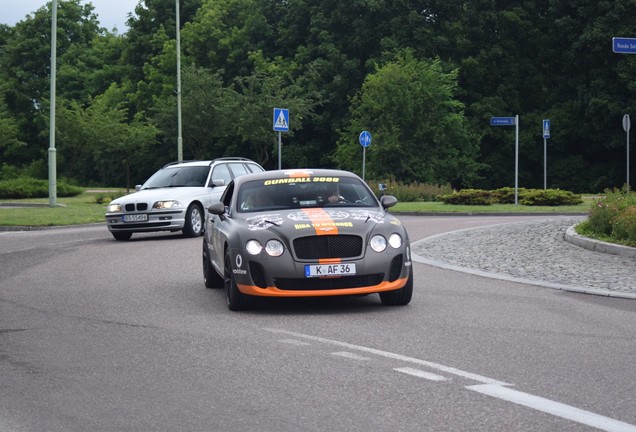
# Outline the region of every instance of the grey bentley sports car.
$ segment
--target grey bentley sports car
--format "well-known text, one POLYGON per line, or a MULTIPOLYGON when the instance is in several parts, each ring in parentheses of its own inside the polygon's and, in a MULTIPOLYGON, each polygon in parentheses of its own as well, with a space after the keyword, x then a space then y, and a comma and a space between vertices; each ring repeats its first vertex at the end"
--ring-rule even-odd
POLYGON ((203 273, 205 286, 209 288, 224 288, 229 310, 247 309, 257 297, 305 297, 377 294, 384 305, 407 305, 412 298, 413 278, 410 245, 407 232, 401 222, 386 210, 398 201, 394 196, 384 195, 378 199, 364 181, 354 174, 345 171, 318 169, 294 169, 248 174, 234 179, 227 187, 220 201, 209 206, 203 241, 203 273))

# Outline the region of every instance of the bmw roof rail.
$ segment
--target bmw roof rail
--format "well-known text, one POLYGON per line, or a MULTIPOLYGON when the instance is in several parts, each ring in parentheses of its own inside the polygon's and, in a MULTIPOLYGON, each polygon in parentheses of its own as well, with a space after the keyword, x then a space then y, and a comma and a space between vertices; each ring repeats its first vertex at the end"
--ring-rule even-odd
POLYGON ((253 162, 251 159, 242 157, 218 157, 220 158, 216 158, 211 161, 210 164, 211 166, 214 162, 221 161, 246 161, 253 162))
POLYGON ((162 167, 162 169, 167 167, 173 165, 190 162, 196 162, 199 160, 179 160, 181 161, 176 161, 168 163, 162 167))

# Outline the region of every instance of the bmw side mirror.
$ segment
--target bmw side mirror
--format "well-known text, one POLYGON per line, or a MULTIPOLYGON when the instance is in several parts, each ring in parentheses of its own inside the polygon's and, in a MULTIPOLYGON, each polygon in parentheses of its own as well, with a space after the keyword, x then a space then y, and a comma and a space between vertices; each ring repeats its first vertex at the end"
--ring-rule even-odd
POLYGON ((211 187, 220 187, 225 186, 225 180, 223 179, 213 179, 211 183, 211 187))

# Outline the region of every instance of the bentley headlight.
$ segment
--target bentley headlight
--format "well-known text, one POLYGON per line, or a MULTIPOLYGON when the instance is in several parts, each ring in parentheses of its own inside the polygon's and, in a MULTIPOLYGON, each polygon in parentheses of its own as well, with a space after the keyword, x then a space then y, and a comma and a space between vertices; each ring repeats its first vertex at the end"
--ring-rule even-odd
POLYGON ((387 244, 386 240, 383 236, 379 235, 376 235, 371 238, 370 243, 370 247, 376 252, 383 252, 386 248, 387 244))
POLYGON ((109 204, 107 208, 107 211, 108 213, 121 212, 121 204, 109 204))
POLYGON ((277 257, 283 254, 284 250, 284 247, 282 243, 278 240, 276 240, 272 239, 272 240, 267 241, 265 248, 266 251, 268 255, 272 256, 277 257))
POLYGON ((153 208, 156 209, 168 209, 182 207, 182 203, 176 200, 168 200, 166 201, 158 201, 154 203, 153 208))
POLYGON ((262 245, 256 240, 249 240, 246 244, 246 250, 249 254, 254 255, 256 255, 260 253, 262 249, 262 245))
POLYGON ((396 233, 393 233, 389 238, 389 243, 393 248, 397 249, 401 247, 402 245, 402 239, 400 235, 396 233))

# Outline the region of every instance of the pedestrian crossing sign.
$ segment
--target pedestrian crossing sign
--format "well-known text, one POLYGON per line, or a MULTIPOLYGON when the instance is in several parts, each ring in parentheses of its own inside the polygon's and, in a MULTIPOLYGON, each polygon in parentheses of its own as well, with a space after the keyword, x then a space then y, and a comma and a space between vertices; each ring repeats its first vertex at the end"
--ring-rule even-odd
POLYGON ((289 131, 289 109, 274 108, 273 113, 273 131, 285 132, 289 131))

